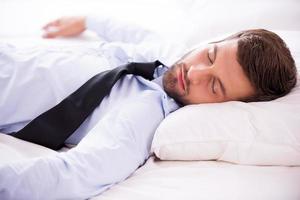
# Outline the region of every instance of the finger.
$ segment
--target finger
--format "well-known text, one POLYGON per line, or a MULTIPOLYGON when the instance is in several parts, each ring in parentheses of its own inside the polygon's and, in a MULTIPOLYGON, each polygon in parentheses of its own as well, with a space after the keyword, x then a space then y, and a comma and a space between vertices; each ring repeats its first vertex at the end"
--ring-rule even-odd
POLYGON ((51 22, 48 23, 41 28, 44 29, 44 30, 50 28, 48 27, 57 26, 60 24, 60 19, 56 19, 58 20, 55 20, 51 22))
POLYGON ((49 33, 47 32, 43 34, 42 37, 45 38, 54 38, 58 36, 56 33, 49 33))
POLYGON ((44 34, 43 35, 44 38, 52 38, 56 37, 61 36, 63 31, 61 31, 63 30, 56 27, 50 26, 50 27, 46 29, 44 34))

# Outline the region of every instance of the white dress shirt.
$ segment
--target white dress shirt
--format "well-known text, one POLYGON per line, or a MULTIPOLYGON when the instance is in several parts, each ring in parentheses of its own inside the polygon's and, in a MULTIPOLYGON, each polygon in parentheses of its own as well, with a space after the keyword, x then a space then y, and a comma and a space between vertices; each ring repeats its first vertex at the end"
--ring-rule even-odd
MULTIPOLYGON (((83 199, 99 194, 116 183, 124 180, 149 158, 152 139, 155 131, 160 122, 171 112, 179 108, 176 102, 167 96, 161 86, 161 75, 167 69, 162 66, 155 71, 156 80, 150 81, 138 76, 127 75, 116 83, 109 94, 89 117, 66 142, 78 145, 67 152, 60 153, 55 156, 44 157, 0 166, 0 199, 83 199)), ((164 64, 171 65, 182 51, 177 45, 175 48, 168 45, 162 47, 153 43, 158 37, 149 32, 136 27, 109 20, 103 17, 96 20, 90 16, 87 20, 88 28, 95 31, 105 40, 98 49, 87 49, 74 52, 69 50, 61 49, 26 49, 21 50, 9 45, 0 45, 0 85, 2 92, 0 99, 0 109, 2 113, 0 117, 0 127, 2 132, 9 132, 18 130, 39 114, 52 107, 81 85, 93 75, 105 69, 111 68, 130 61, 136 61, 145 62, 160 59, 164 64)))

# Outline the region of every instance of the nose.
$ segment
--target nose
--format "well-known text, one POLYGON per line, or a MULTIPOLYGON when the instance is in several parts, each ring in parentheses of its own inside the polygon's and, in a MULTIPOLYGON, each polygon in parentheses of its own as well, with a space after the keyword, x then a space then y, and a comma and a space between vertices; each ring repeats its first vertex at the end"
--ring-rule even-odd
POLYGON ((193 65, 188 69, 187 76, 188 81, 192 84, 200 84, 201 82, 209 80, 211 76, 212 71, 211 68, 203 65, 193 65))

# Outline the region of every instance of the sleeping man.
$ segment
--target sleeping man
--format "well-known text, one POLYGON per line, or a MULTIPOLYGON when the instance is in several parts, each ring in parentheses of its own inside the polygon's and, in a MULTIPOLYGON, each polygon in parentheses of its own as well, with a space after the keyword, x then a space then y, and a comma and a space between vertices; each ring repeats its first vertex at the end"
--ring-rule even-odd
POLYGON ((97 195, 119 182, 125 179, 147 160, 151 153, 150 148, 154 133, 161 121, 170 113, 185 105, 205 103, 219 103, 229 101, 269 101, 287 94, 296 85, 296 67, 290 52, 282 39, 273 32, 261 29, 241 31, 222 40, 199 46, 185 53, 176 46, 164 51, 154 43, 156 36, 148 31, 103 19, 94 19, 90 17, 66 17, 54 21, 45 26, 45 38, 77 36, 86 29, 94 30, 106 41, 95 50, 89 49, 79 54, 62 48, 61 50, 53 49, 41 50, 33 49, 21 50, 9 45, 0 45, 0 86, 2 91, 0 98, 1 106, 0 131, 57 150, 64 144, 74 144, 75 148, 54 155, 6 164, 0 166, 0 199, 84 199, 97 195), (137 72, 139 67, 146 68, 147 73, 137 72), (164 55, 171 49, 174 55, 168 57, 164 55), (103 66, 117 71, 103 71, 103 66), (178 60, 173 60, 181 54, 178 60), (122 70, 122 74, 115 75, 122 70))

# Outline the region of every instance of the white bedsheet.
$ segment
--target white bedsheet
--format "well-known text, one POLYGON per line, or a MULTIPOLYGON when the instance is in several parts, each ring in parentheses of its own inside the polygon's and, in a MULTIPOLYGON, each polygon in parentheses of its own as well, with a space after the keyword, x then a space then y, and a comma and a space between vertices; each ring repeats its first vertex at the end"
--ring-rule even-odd
POLYGON ((228 163, 211 161, 196 161, 192 162, 168 161, 156 161, 152 156, 145 165, 137 171, 126 181, 115 186, 94 200, 134 200, 167 200, 183 199, 194 200, 215 200, 220 199, 241 200, 293 200, 300 199, 300 193, 299 189, 300 179, 300 168, 278 167, 264 167, 236 165, 228 163))
MULTIPOLYGON (((207 161, 193 161, 189 162, 173 161, 161 161, 157 160, 152 156, 145 164, 135 172, 125 181, 114 186, 102 194, 91 199, 98 200, 170 200, 180 199, 197 200, 216 200, 220 199, 241 200, 300 200, 300 192, 299 188, 300 182, 300 167, 249 166, 237 165, 223 162, 207 161)), ((12 162, 23 159, 29 159, 41 156, 56 154, 57 152, 38 145, 17 139, 8 135, 0 134, 0 165, 5 163, 12 162)), ((67 150, 66 147, 63 151, 67 150)))

